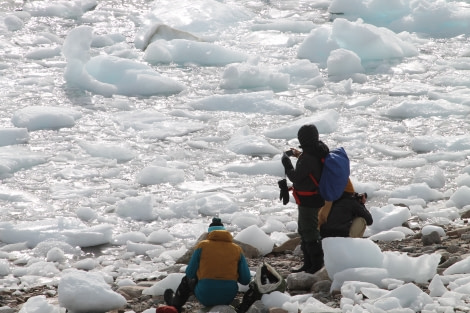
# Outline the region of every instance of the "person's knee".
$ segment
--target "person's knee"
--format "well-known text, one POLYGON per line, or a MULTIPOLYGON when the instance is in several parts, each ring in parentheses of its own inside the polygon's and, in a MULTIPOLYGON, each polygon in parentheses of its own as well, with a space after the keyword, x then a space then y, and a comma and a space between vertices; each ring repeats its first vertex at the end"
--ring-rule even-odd
POLYGON ((360 217, 355 217, 357 218, 354 218, 351 225, 350 230, 349 236, 352 238, 362 238, 364 234, 367 224, 364 218, 360 217))

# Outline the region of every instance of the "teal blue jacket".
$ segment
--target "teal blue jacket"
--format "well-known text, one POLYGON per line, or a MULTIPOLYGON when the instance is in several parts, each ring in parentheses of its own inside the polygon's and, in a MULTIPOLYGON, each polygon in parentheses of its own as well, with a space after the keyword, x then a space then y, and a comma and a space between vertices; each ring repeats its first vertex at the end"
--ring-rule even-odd
POLYGON ((194 291, 195 295, 199 302, 205 306, 226 305, 230 305, 237 294, 238 290, 238 282, 243 285, 247 285, 251 279, 251 274, 246 260, 240 246, 232 242, 232 236, 227 230, 213 230, 208 234, 207 239, 198 243, 186 269, 186 276, 192 279, 197 278, 198 281, 194 291))

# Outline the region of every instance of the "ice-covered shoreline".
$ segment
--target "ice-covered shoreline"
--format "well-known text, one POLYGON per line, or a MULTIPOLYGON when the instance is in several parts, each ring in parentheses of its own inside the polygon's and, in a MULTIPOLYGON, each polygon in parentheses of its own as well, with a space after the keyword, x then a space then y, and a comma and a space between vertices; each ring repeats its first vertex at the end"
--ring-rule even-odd
POLYGON ((59 1, 2 2, 1 22, 0 93, 2 108, 0 115, 0 285, 10 291, 45 284, 57 285, 64 275, 74 271, 100 274, 105 282, 130 281, 159 276, 198 239, 212 217, 218 214, 235 236, 251 227, 264 234, 262 246, 282 243, 287 232, 296 232, 296 208, 293 202, 284 207, 279 200, 277 182, 283 175, 279 152, 297 144, 296 131, 303 123, 316 123, 321 137, 331 147, 344 146, 351 160, 352 178, 357 191, 369 193, 368 206, 373 213, 375 222, 366 235, 378 241, 399 240, 412 235, 400 225, 410 219, 422 230, 427 226, 464 227, 470 200, 468 71, 470 67, 468 43, 470 13, 467 5, 458 2, 428 1, 383 3, 377 0, 354 1, 281 1, 276 2, 230 1, 182 1, 176 10, 172 1, 59 1), (90 249, 104 245, 99 254, 90 249), (331 9, 344 14, 330 16, 331 9))

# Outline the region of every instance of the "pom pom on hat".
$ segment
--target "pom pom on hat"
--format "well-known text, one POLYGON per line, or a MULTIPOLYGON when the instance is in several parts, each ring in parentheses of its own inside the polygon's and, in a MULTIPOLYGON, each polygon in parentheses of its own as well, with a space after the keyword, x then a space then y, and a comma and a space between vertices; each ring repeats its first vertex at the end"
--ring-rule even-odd
POLYGON ((216 217, 215 216, 212 220, 211 225, 210 223, 209 227, 214 226, 225 226, 222 223, 220 218, 216 217))
POLYGON ((211 224, 209 225, 208 232, 210 232, 214 230, 225 230, 225 228, 221 221, 221 219, 217 217, 214 217, 212 220, 211 224))

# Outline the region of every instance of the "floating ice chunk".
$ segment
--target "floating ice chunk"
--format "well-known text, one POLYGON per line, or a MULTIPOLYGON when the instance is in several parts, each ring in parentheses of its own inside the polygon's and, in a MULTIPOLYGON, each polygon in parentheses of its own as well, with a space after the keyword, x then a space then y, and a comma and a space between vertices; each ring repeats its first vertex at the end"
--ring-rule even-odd
POLYGON ((420 198, 424 199, 426 201, 433 201, 443 199, 444 197, 443 193, 431 188, 425 183, 415 183, 410 185, 402 186, 397 188, 391 192, 390 197, 400 197, 405 198, 409 197, 420 198))
POLYGON ((333 81, 338 81, 347 79, 352 78, 354 82, 359 83, 364 83, 367 79, 365 75, 363 74, 365 71, 361 64, 361 60, 357 54, 352 51, 344 49, 336 49, 331 52, 327 60, 327 66, 329 79, 333 81))
POLYGON ((136 220, 149 221, 154 219, 155 217, 153 210, 153 198, 149 195, 145 195, 147 196, 129 197, 122 200, 117 203, 116 213, 122 217, 128 217, 136 220))
POLYGON ((81 147, 85 149, 87 153, 94 157, 99 157, 111 159, 116 159, 119 163, 126 162, 132 160, 135 156, 135 154, 128 145, 124 144, 112 144, 104 142, 99 142, 95 143, 89 142, 80 143, 81 147))
POLYGON ((289 115, 298 116, 303 113, 301 109, 297 108, 290 104, 273 98, 275 94, 271 91, 263 91, 261 92, 257 92, 237 94, 214 95, 189 103, 192 107, 199 110, 220 111, 225 111, 249 113, 262 113, 272 115, 289 115))
POLYGON ((173 241, 174 239, 174 237, 165 229, 158 229, 160 230, 156 230, 150 233, 147 239, 147 242, 154 244, 162 244, 173 241))
POLYGON ((338 126, 338 122, 340 115, 336 110, 330 109, 328 110, 322 111, 308 117, 302 118, 285 126, 282 126, 276 129, 267 130, 265 133, 266 137, 277 139, 285 139, 290 140, 294 138, 296 139, 298 131, 301 126, 305 124, 314 124, 318 129, 319 133, 331 133, 335 131, 338 126))
POLYGON ((0 146, 6 146, 10 145, 23 144, 28 142, 29 138, 29 134, 27 128, 2 128, 4 129, 0 129, 0 146))
POLYGON ((89 26, 79 26, 68 33, 62 48, 62 52, 67 60, 67 64, 64 74, 67 83, 76 87, 109 97, 115 94, 119 94, 129 96, 136 96, 167 95, 181 92, 185 87, 180 83, 167 77, 163 77, 147 64, 111 55, 98 55, 91 58, 90 51, 91 45, 93 38, 93 29, 89 26))
POLYGON ((148 45, 145 51, 144 59, 151 64, 167 63, 188 64, 197 64, 203 66, 221 66, 233 63, 242 62, 246 60, 249 57, 243 52, 206 42, 201 42, 184 39, 174 39, 169 41, 161 39, 153 42, 148 45))
POLYGON ((227 148, 235 153, 255 156, 274 155, 279 154, 281 151, 277 148, 271 145, 268 141, 263 138, 253 134, 251 130, 248 126, 245 126, 240 129, 228 140, 227 144, 227 148))
POLYGON ((12 123, 17 127, 23 127, 28 129, 28 131, 43 130, 56 130, 62 128, 70 128, 74 126, 76 121, 83 116, 80 112, 70 108, 47 106, 29 106, 15 112, 12 117, 12 123))
POLYGON ((290 79, 289 74, 276 72, 265 65, 241 63, 236 65, 235 64, 229 65, 225 68, 220 85, 221 88, 228 89, 248 89, 266 87, 278 91, 288 90, 290 79))
POLYGON ((136 179, 139 184, 144 185, 153 185, 162 183, 166 183, 177 184, 185 181, 185 174, 183 170, 165 167, 159 166, 148 166, 143 169, 138 174, 136 179))
POLYGON ((459 208, 462 208, 470 203, 470 187, 466 186, 461 186, 452 194, 448 202, 447 206, 449 207, 451 206, 455 206, 459 208))

